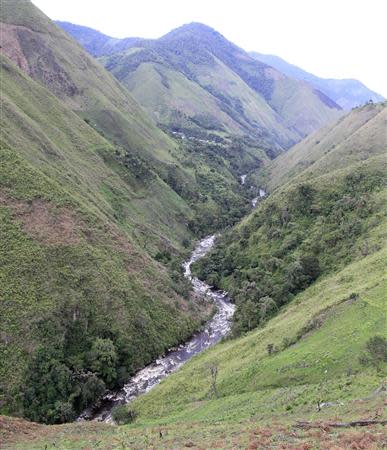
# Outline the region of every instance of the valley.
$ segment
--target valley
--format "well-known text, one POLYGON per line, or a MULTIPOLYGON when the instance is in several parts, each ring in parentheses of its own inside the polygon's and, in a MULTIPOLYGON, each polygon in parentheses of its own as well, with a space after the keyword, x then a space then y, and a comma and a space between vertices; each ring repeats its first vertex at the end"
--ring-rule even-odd
POLYGON ((192 283, 195 295, 213 303, 215 310, 213 317, 204 325, 203 329, 195 333, 188 342, 181 344, 175 349, 170 349, 165 356, 161 356, 154 362, 137 373, 129 380, 119 392, 108 392, 102 399, 101 404, 97 404, 97 408, 90 408, 81 414, 78 420, 96 420, 109 423, 113 422, 112 411, 115 406, 128 404, 139 396, 147 392, 172 373, 179 369, 183 364, 195 355, 216 344, 230 333, 232 317, 236 308, 224 292, 214 290, 207 284, 192 276, 191 265, 210 251, 215 242, 215 236, 209 236, 198 242, 190 258, 183 264, 185 277, 192 283))
POLYGON ((113 38, 89 27, 50 19, 29 0, 4 0, 0 13, 0 126, 0 449, 224 448, 275 449, 380 449, 386 447, 387 303, 387 101, 358 80, 323 79, 274 56, 245 51, 211 27, 194 21, 153 39, 137 37, 113 38))

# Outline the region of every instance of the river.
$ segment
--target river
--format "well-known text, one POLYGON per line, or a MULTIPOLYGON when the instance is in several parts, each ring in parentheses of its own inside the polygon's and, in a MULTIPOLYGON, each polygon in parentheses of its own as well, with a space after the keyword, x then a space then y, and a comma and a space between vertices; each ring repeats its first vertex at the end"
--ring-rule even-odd
POLYGON ((111 414, 112 408, 117 405, 129 403, 142 394, 147 392, 169 375, 179 369, 184 363, 195 355, 216 344, 224 337, 228 335, 231 329, 231 320, 235 311, 235 305, 230 300, 225 292, 214 290, 207 284, 197 278, 192 276, 191 267, 193 263, 207 254, 213 246, 215 241, 215 235, 200 240, 191 255, 190 259, 183 264, 184 276, 191 280, 194 292, 201 296, 208 296, 217 307, 217 311, 207 323, 203 330, 196 333, 184 344, 170 351, 164 356, 137 372, 121 390, 106 393, 99 405, 84 411, 77 420, 94 420, 108 422, 113 422, 111 414))

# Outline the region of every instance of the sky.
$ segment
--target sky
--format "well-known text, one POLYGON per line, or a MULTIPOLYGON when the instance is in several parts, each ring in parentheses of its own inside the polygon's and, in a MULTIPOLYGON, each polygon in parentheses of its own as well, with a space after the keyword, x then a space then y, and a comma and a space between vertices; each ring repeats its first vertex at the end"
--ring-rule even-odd
POLYGON ((276 55, 318 76, 329 78, 355 78, 387 98, 387 60, 386 56, 387 28, 387 0, 198 0, 31 0, 52 19, 67 21, 96 29, 110 36, 122 38, 129 37, 158 38, 173 29, 190 22, 200 22, 213 27, 228 39, 246 50, 276 55))

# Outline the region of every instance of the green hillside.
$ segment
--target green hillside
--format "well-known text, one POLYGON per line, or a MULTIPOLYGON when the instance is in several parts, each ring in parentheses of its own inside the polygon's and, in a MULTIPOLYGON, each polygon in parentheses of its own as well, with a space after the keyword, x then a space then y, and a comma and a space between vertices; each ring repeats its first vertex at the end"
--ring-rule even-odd
POLYGON ((254 137, 258 145, 270 150, 272 156, 282 149, 287 148, 307 134, 340 115, 340 107, 307 84, 287 77, 271 67, 257 61, 209 27, 198 23, 187 24, 156 40, 131 39, 114 41, 93 30, 66 23, 58 23, 93 54, 102 56, 102 63, 129 89, 140 104, 145 107, 155 121, 175 130, 179 129, 189 135, 198 125, 202 132, 223 132, 254 137))
POLYGON ((45 89, 23 74, 5 57, 1 57, 2 94, 0 185, 1 189, 1 351, 0 378, 2 411, 21 412, 33 419, 51 422, 68 420, 107 386, 112 386, 180 340, 186 339, 199 324, 205 309, 188 301, 188 289, 178 270, 172 280, 170 270, 153 259, 158 249, 171 251, 182 243, 177 240, 190 237, 183 224, 176 225, 174 239, 170 240, 172 234, 163 234, 168 224, 178 223, 177 216, 187 208, 179 197, 167 187, 160 191, 163 184, 154 173, 145 186, 127 169, 110 167, 105 161, 114 161, 114 148, 88 125, 45 89), (88 372, 96 363, 89 352, 101 341, 109 347, 113 355, 110 374, 93 370, 99 377, 88 372), (163 211, 152 199, 144 199, 154 188, 159 200, 172 209, 163 211), (41 389, 51 384, 54 390, 46 394, 41 389), (63 383, 63 390, 53 387, 60 379, 63 383), (146 325, 147 333, 137 332, 146 325), (36 385, 30 382, 36 376, 36 385))
POLYGON ((273 162, 268 170, 268 186, 279 186, 262 205, 236 228, 225 234, 211 257, 198 263, 197 272, 211 283, 231 292, 238 306, 234 324, 235 334, 254 328, 276 313, 280 307, 293 300, 294 295, 311 285, 314 281, 343 268, 346 264, 375 250, 381 243, 373 248, 368 241, 368 234, 385 219, 385 207, 383 194, 386 184, 386 164, 387 136, 385 124, 387 108, 382 104, 365 106, 349 114, 334 125, 310 136, 273 162))
POLYGON ((41 83, 82 117, 87 119, 96 130, 133 152, 144 153, 160 162, 174 161, 169 152, 174 148, 173 142, 152 123, 129 93, 73 40, 29 1, 21 0, 4 1, 1 10, 2 34, 2 51, 30 76, 41 83))
POLYGON ((302 173, 302 179, 314 178, 320 174, 329 172, 346 167, 350 164, 363 161, 374 155, 386 153, 387 132, 386 123, 387 112, 386 103, 375 104, 371 104, 357 108, 333 125, 326 126, 314 134, 309 136, 289 151, 273 161, 267 169, 267 186, 271 190, 278 186, 283 184, 297 175, 302 173))

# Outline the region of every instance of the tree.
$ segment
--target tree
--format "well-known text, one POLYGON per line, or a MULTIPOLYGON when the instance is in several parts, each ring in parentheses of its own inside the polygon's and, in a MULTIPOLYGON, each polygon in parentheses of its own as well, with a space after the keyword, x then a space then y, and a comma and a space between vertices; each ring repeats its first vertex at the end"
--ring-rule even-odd
POLYGON ((136 419, 136 414, 134 410, 130 409, 129 409, 128 405, 116 405, 112 410, 112 417, 114 421, 115 422, 119 425, 127 424, 132 422, 136 419))
POLYGON ((72 373, 68 367, 61 362, 62 357, 62 353, 59 349, 44 347, 39 347, 29 364, 25 376, 25 381, 26 389, 24 395, 24 413, 26 417, 34 421, 43 422, 49 424, 60 423, 75 419, 75 412, 69 399, 73 391, 74 383, 73 385, 72 373))
POLYGON ((319 262, 318 258, 312 255, 303 255, 294 262, 288 266, 286 274, 287 281, 292 292, 297 292, 309 286, 312 282, 316 280, 320 273, 320 269, 319 262))
POLYGON ((251 300, 247 300, 246 302, 242 303, 241 308, 242 306, 242 315, 241 313, 243 323, 245 328, 248 332, 249 331, 256 327, 258 323, 257 305, 251 300))
POLYGON ((302 266, 304 274, 307 278, 306 282, 309 284, 315 280, 317 279, 317 278, 320 274, 320 267, 318 258, 312 255, 305 255, 300 257, 300 262, 302 266))
POLYGON ((269 296, 265 296, 259 300, 258 305, 260 320, 260 322, 264 322, 273 312, 274 311, 278 309, 276 304, 274 300, 270 297, 269 296))
POLYGON ((76 401, 78 410, 82 410, 88 407, 101 397, 105 391, 105 383, 100 379, 94 373, 88 372, 82 372, 75 374, 75 378, 79 381, 79 388, 77 394, 76 401))
POLYGON ((102 378, 105 382, 109 384, 115 379, 116 375, 116 369, 117 355, 115 347, 112 341, 108 339, 97 338, 93 343, 92 348, 90 354, 90 367, 92 371, 102 378))

